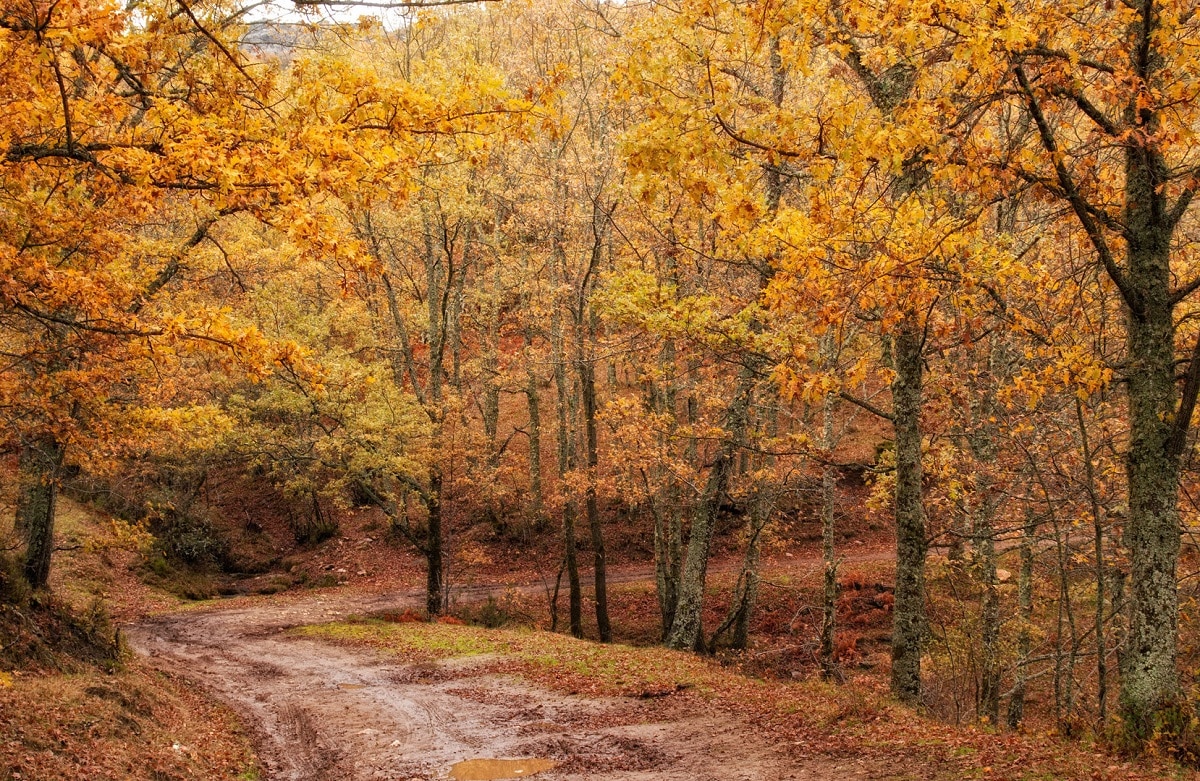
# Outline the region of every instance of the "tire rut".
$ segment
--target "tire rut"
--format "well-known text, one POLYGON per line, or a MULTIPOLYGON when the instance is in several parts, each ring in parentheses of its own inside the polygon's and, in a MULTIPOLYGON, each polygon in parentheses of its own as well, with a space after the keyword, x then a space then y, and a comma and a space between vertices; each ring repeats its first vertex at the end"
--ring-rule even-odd
MULTIPOLYGON (((124 630, 133 649, 153 664, 181 673, 239 712, 253 731, 267 781, 404 781, 446 778, 452 764, 468 759, 541 755, 561 767, 538 775, 547 781, 570 778, 591 781, 796 781, 883 778, 891 775, 867 768, 834 767, 820 758, 797 762, 763 741, 730 713, 705 713, 701 700, 673 705, 669 698, 653 701, 558 695, 484 672, 462 661, 408 664, 378 654, 290 635, 287 628, 381 610, 401 610, 421 605, 421 593, 401 592, 385 595, 317 595, 287 604, 265 600, 252 606, 183 613, 149 619, 124 630)), ((475 587, 483 595, 502 593, 512 587, 475 587)), ((638 573, 624 572, 620 582, 636 581, 638 573)))

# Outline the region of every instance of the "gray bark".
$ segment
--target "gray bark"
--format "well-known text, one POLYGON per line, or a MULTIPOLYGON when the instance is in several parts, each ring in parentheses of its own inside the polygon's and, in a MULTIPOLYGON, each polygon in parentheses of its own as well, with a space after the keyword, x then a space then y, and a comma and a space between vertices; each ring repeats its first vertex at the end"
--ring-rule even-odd
MULTIPOLYGON (((822 600, 822 621, 820 635, 819 660, 822 677, 827 680, 841 680, 841 674, 835 658, 836 638, 836 616, 838 592, 838 564, 835 547, 835 521, 837 473, 833 464, 827 462, 822 471, 821 498, 821 528, 823 577, 822 600)), ((839 397, 833 393, 827 393, 822 404, 822 420, 821 449, 831 456, 835 444, 834 415, 839 397)), ((822 338, 821 353, 827 366, 832 366, 836 357, 832 329, 822 338)))
MULTIPOLYGON (((554 376, 557 393, 557 443, 558 471, 560 479, 575 466, 573 422, 575 415, 572 406, 572 393, 567 373, 566 358, 563 342, 561 318, 556 311, 552 324, 552 347, 554 359, 554 376)), ((568 496, 564 500, 562 515, 562 528, 564 544, 564 560, 568 576, 569 620, 571 635, 582 638, 582 601, 576 545, 576 512, 574 500, 568 496)))
POLYGON ((600 641, 611 642, 611 628, 607 604, 606 569, 606 554, 597 501, 596 480, 596 471, 598 463, 598 442, 596 420, 596 396, 593 364, 584 357, 579 363, 585 442, 585 455, 588 472, 585 506, 594 554, 594 587, 596 618, 600 641))
POLYGON ((909 703, 918 703, 921 692, 920 662, 926 633, 924 572, 926 545, 922 491, 922 465, 920 420, 922 377, 922 348, 923 334, 915 318, 909 315, 902 323, 895 337, 893 348, 895 378, 892 385, 896 467, 895 508, 897 536, 897 554, 892 649, 891 690, 899 700, 909 703))
POLYGON ((526 379, 525 392, 529 422, 528 427, 529 449, 529 480, 531 497, 529 511, 535 528, 541 529, 544 499, 543 493, 541 467, 541 420, 539 378, 533 365, 530 347, 530 335, 526 332, 526 379))
POLYGON ((601 259, 609 214, 604 211, 597 198, 593 205, 592 224, 593 242, 587 267, 578 289, 574 315, 576 363, 579 380, 582 406, 585 463, 587 470, 585 509, 593 549, 595 610, 600 642, 611 642, 611 626, 607 602, 606 551, 597 500, 598 437, 596 419, 596 390, 594 362, 588 352, 588 344, 594 335, 592 318, 588 302, 601 259))
MULTIPOLYGON (((682 561, 682 508, 680 504, 679 490, 675 480, 662 466, 654 468, 654 485, 647 484, 654 524, 656 591, 660 608, 662 638, 665 642, 673 622, 677 603, 682 561), (662 487, 663 499, 656 502, 654 486, 662 487)), ((652 382, 647 403, 651 411, 670 414, 672 430, 675 425, 677 394, 675 370, 676 350, 673 340, 666 339, 660 353, 659 363, 662 380, 662 386, 657 392, 652 382)))
POLYGON ((1183 701, 1177 664, 1178 605, 1176 572, 1180 547, 1178 504, 1180 463, 1200 381, 1200 348, 1194 356, 1182 394, 1176 389, 1174 306, 1181 300, 1172 289, 1171 239, 1195 192, 1190 187, 1172 204, 1168 185, 1174 174, 1161 152, 1161 123, 1155 90, 1164 80, 1161 20, 1154 0, 1140 0, 1131 4, 1135 20, 1126 28, 1133 88, 1119 121, 1104 116, 1101 121, 1124 140, 1124 204, 1119 223, 1125 250, 1123 266, 1097 216, 1104 213, 1089 202, 1062 158, 1055 132, 1022 65, 1013 68, 1046 153, 1052 158, 1059 192, 1075 214, 1126 307, 1126 346, 1125 377, 1129 403, 1129 440, 1126 458, 1129 513, 1125 534, 1130 554, 1130 624, 1121 663, 1120 708, 1130 736, 1143 741, 1154 735, 1159 714, 1180 708, 1183 701))
POLYGON ((1007 722, 1009 727, 1014 730, 1018 729, 1024 718, 1024 712, 1027 689, 1029 659, 1032 646, 1032 607, 1034 546, 1037 530, 1036 519, 1031 509, 1027 509, 1025 522, 1020 543, 1020 557, 1021 565, 1018 577, 1018 616, 1020 623, 1017 639, 1017 654, 1014 687, 1009 702, 1007 713, 1007 722))
POLYGON ((770 519, 774 503, 771 491, 763 484, 757 489, 750 521, 750 534, 728 613, 722 623, 714 633, 709 645, 710 653, 727 642, 728 647, 737 650, 743 650, 748 647, 750 622, 757 599, 760 578, 759 569, 761 553, 761 535, 770 519))
POLYGON ((1097 725, 1102 730, 1107 720, 1108 679, 1105 622, 1106 603, 1105 560, 1103 533, 1103 516, 1097 488, 1092 454, 1082 402, 1076 397, 1075 405, 1080 434, 1081 449, 1085 467, 1085 477, 1093 523, 1093 559, 1096 590, 1096 602, 1094 614, 1094 628, 1097 650, 1097 725))
POLYGON ((734 467, 738 446, 745 435, 755 383, 751 371, 747 369, 742 372, 734 398, 727 412, 725 425, 726 437, 720 444, 703 491, 695 510, 683 565, 676 611, 665 645, 680 650, 704 650, 702 622, 702 605, 708 560, 720 497, 725 492, 734 467))
POLYGON ((19 459, 19 492, 15 517, 16 527, 24 532, 26 543, 23 572, 27 582, 34 590, 47 587, 54 544, 54 533, 59 472, 63 457, 63 447, 52 438, 37 439, 21 448, 19 459))

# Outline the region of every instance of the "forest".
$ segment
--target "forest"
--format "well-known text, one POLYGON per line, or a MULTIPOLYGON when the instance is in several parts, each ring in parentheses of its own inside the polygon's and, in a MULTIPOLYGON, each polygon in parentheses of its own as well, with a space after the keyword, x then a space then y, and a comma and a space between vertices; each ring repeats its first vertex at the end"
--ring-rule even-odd
MULTIPOLYGON (((1193 415, 1200 390, 1200 228, 1192 202, 1200 181, 1200 15, 1191 0, 522 0, 331 3, 320 0, 0 0, 0 700, 47 664, 13 654, 102 608, 68 604, 76 571, 60 558, 130 550, 141 581, 211 596, 214 573, 286 575, 352 539, 346 529, 369 521, 367 543, 422 590, 409 612, 438 631, 459 606, 455 588, 490 580, 500 564, 538 575, 536 625, 575 637, 693 653, 727 670, 788 649, 803 614, 803 648, 781 673, 841 688, 877 684, 879 701, 999 737, 1045 730, 1101 756, 1200 764, 1200 505, 1193 415), (763 628, 781 591, 771 563, 799 556, 811 564, 789 640, 763 628), (853 670, 865 620, 846 613, 847 593, 871 582, 879 663, 853 670), (66 537, 63 508, 103 518, 104 543, 66 537), (633 566, 645 565, 643 611, 629 611, 633 566)), ((329 564, 318 587, 347 582, 329 564)))

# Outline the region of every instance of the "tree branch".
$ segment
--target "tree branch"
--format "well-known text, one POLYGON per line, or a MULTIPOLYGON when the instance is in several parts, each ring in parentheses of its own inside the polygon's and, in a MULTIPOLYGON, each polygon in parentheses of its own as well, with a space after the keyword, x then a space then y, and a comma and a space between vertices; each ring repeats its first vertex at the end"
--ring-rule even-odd
POLYGON ((1170 210, 1167 217, 1168 226, 1167 229, 1172 234, 1186 212, 1195 196, 1196 191, 1194 186, 1190 185, 1183 190, 1175 204, 1170 210))
POLYGON ((730 126, 718 112, 714 112, 714 116, 724 132, 737 142, 769 153, 777 154, 784 157, 792 158, 801 157, 800 153, 768 146, 750 139, 740 134, 730 126))
POLYGON ((255 79, 247 72, 241 63, 215 35, 202 25, 185 0, 175 0, 199 32, 214 44, 218 49, 243 76, 257 89, 259 85, 255 79))
POLYGON ((1173 422, 1171 433, 1167 445, 1167 451, 1170 458, 1178 458, 1184 450, 1192 416, 1196 406, 1197 398, 1200 393, 1200 334, 1198 334, 1196 344, 1193 350, 1180 401, 1179 408, 1173 422))
POLYGON ((1119 137, 1124 131, 1115 123, 1098 107, 1094 104, 1080 91, 1061 86, 1052 89, 1051 94, 1070 99, 1087 116, 1110 137, 1119 137))
POLYGON ((1020 65, 1015 65, 1014 73, 1026 98, 1027 107, 1037 127, 1042 145, 1053 161, 1055 171, 1063 196, 1071 206, 1095 249, 1108 275, 1120 292, 1125 303, 1136 316, 1141 317, 1143 310, 1142 303, 1138 295, 1129 284, 1113 255, 1100 227, 1093 216, 1093 208, 1080 193, 1063 160, 1053 133, 1038 101, 1026 74, 1020 65))
POLYGON ((188 251, 201 243, 206 238, 212 225, 226 213, 224 210, 203 220, 192 235, 170 258, 166 264, 141 294, 136 297, 127 310, 131 314, 138 314, 144 306, 145 302, 156 294, 175 277, 182 268, 184 257, 188 251))
POLYGON ((842 399, 859 407, 883 419, 894 422, 894 418, 892 414, 869 402, 845 391, 841 391, 837 394, 842 399))

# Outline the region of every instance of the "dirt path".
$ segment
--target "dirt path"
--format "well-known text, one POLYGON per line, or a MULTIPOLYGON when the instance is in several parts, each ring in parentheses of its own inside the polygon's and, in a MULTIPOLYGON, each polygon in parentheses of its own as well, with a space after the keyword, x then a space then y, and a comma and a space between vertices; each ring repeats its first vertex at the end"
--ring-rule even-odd
MULTIPOLYGON (((248 607, 178 614, 147 620, 126 630, 131 646, 154 663, 182 673, 240 712, 254 730, 268 781, 365 781, 369 779, 445 779, 456 762, 477 758, 544 757, 560 764, 536 777, 550 781, 569 778, 621 781, 806 781, 814 779, 867 779, 887 777, 881 770, 853 762, 789 758, 727 714, 697 712, 694 699, 674 697, 652 700, 563 696, 480 671, 478 661, 409 665, 371 653, 293 636, 286 629, 381 609, 417 608, 423 599, 416 591, 375 596, 324 594, 285 604, 266 600, 248 607)), ((638 572, 621 573, 620 580, 636 580, 638 572)))

